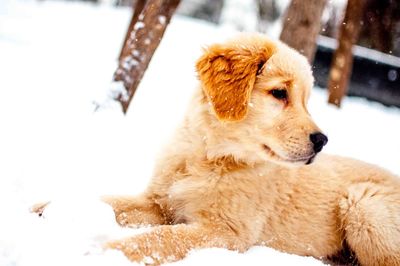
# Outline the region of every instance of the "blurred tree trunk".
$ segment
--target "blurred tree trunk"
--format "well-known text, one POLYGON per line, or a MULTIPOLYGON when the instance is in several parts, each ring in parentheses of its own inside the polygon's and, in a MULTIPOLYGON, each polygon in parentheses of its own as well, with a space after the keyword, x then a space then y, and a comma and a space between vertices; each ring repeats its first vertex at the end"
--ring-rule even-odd
POLYGON ((210 21, 217 24, 220 20, 221 15, 223 6, 223 0, 186 0, 181 2, 177 11, 178 13, 183 15, 201 19, 203 20, 210 21))
POLYGON ((279 11, 277 7, 276 0, 257 0, 258 4, 258 30, 261 32, 266 32, 271 24, 272 23, 277 20, 280 15, 279 11))
POLYGON ((334 54, 330 70, 328 83, 329 95, 328 102, 337 106, 340 107, 342 97, 345 95, 351 73, 353 61, 352 48, 353 44, 355 44, 358 39, 362 23, 362 17, 365 5, 365 0, 349 0, 346 7, 345 16, 340 27, 340 30, 338 40, 338 46, 334 54))
POLYGON ((391 53, 396 50, 396 41, 399 42, 400 20, 400 1, 384 0, 368 0, 365 8, 364 17, 365 26, 361 32, 360 40, 360 44, 386 53, 391 53))
POLYGON ((276 4, 276 0, 258 0, 258 7, 259 15, 259 19, 264 20, 271 22, 276 20, 279 16, 279 12, 276 4))
POLYGON ((272 23, 278 19, 280 15, 276 2, 276 0, 258 0, 258 26, 257 24, 258 31, 263 32, 267 32, 268 28, 272 25, 272 23))
POLYGON ((181 0, 146 0, 145 4, 136 21, 127 33, 128 38, 122 49, 122 55, 117 69, 114 74, 114 81, 119 81, 123 82, 125 90, 118 93, 117 99, 121 104, 125 114, 137 88, 141 80, 155 51, 159 44, 174 12, 180 1, 181 0))
POLYGON ((400 19, 395 22, 397 23, 394 23, 393 38, 393 47, 392 54, 398 57, 400 57, 400 19))
POLYGON ((322 13, 326 4, 326 0, 292 0, 286 12, 282 31, 280 37, 281 40, 307 57, 308 61, 311 63, 314 57, 316 48, 316 41, 321 25, 321 21, 322 13))

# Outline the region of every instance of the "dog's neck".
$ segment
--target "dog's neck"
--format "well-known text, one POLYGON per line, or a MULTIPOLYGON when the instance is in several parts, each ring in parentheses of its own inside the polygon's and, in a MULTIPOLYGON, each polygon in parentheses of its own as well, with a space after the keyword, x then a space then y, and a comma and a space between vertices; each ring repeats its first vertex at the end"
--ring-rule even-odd
POLYGON ((204 157, 207 161, 214 162, 218 165, 225 163, 229 169, 237 167, 242 167, 246 165, 250 167, 261 162, 254 154, 243 149, 239 139, 236 138, 230 134, 228 128, 220 121, 216 118, 212 111, 209 102, 200 87, 196 92, 191 102, 189 111, 186 116, 183 126, 180 129, 180 136, 175 140, 186 144, 188 156, 204 157))

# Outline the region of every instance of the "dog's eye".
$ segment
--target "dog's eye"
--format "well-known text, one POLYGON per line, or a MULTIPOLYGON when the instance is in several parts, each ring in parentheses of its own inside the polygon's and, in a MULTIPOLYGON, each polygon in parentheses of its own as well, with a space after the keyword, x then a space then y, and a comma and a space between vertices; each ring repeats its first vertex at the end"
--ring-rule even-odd
POLYGON ((275 98, 279 100, 286 100, 287 98, 287 93, 286 89, 274 89, 270 91, 270 94, 275 98))

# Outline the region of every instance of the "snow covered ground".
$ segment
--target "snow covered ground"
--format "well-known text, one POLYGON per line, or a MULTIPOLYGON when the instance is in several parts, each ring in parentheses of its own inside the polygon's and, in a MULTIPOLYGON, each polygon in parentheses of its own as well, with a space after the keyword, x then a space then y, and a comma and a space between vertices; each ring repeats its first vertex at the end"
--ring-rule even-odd
MULTIPOLYGON (((0 266, 54 265, 132 265, 117 251, 103 251, 98 247, 104 240, 117 238, 139 232, 132 229, 121 229, 115 223, 112 210, 97 199, 100 194, 136 194, 144 189, 150 177, 155 157, 181 119, 196 83, 194 62, 201 52, 201 46, 232 36, 233 32, 201 22, 181 17, 175 17, 151 63, 126 116, 114 109, 102 109, 94 112, 95 102, 101 101, 104 93, 108 89, 130 13, 130 9, 99 6, 79 3, 15 1, 5 0, 0 5, 0 266), (28 207, 34 203, 49 199, 54 200, 45 213, 46 219, 40 219, 28 212, 28 207)), ((310 110, 318 124, 329 135, 330 141, 326 148, 327 152, 351 156, 378 164, 400 175, 400 110, 366 102, 359 99, 345 99, 341 111, 326 105, 326 92, 315 88, 310 103, 310 110)), ((203 265, 207 264, 248 265, 322 265, 318 260, 285 254, 263 247, 255 247, 243 254, 221 249, 193 251, 189 257, 173 265, 203 265)))

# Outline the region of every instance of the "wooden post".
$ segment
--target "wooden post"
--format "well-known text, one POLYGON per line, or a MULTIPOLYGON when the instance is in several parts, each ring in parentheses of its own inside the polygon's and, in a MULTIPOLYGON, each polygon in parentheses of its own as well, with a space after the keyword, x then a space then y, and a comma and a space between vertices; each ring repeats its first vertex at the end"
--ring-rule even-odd
POLYGON ((329 75, 328 87, 329 91, 329 97, 328 102, 337 106, 340 107, 342 97, 346 93, 349 80, 351 73, 353 61, 352 48, 353 44, 358 40, 362 22, 362 16, 365 5, 365 0, 348 0, 347 7, 346 6, 345 16, 341 25, 338 40, 338 46, 334 54, 329 75))
POLYGON ((134 12, 132 17, 127 31, 125 37, 122 48, 121 49, 119 59, 120 60, 124 57, 129 53, 128 45, 128 41, 131 33, 133 30, 134 26, 138 20, 138 18, 144 7, 146 2, 146 0, 137 0, 135 3, 134 7, 133 5, 133 12, 134 12))
POLYGON ((130 35, 122 49, 122 55, 117 69, 114 74, 114 81, 120 81, 123 83, 125 90, 118 93, 116 98, 121 104, 125 114, 137 88, 141 80, 155 51, 159 44, 174 12, 180 1, 181 0, 146 0, 145 4, 131 30, 127 35, 130 35))
POLYGON ((312 64, 316 49, 316 41, 321 25, 321 21, 322 13, 326 4, 326 0, 292 0, 286 12, 282 31, 280 37, 281 40, 307 57, 308 61, 312 64))

